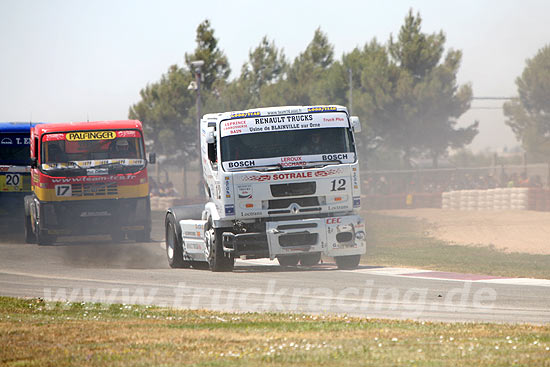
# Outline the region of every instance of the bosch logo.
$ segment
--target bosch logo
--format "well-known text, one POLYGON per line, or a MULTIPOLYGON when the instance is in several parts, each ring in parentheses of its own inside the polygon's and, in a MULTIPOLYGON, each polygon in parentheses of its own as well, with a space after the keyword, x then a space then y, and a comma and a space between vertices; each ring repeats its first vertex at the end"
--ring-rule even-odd
POLYGON ((322 160, 325 161, 342 161, 348 159, 348 154, 328 154, 326 155, 322 155, 322 160))
POLYGON ((245 161, 229 162, 228 165, 229 168, 234 168, 247 167, 251 167, 255 166, 255 162, 251 160, 249 161, 245 161))

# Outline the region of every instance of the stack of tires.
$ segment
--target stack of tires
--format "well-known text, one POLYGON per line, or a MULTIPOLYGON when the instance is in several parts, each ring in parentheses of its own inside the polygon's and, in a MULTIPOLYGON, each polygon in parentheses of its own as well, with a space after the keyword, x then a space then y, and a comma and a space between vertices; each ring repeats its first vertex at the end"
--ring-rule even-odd
POLYGON ((541 196, 539 200, 540 193, 536 192, 530 192, 528 188, 496 188, 498 189, 480 190, 461 190, 446 192, 442 194, 442 209, 463 210, 467 210, 471 211, 478 210, 526 210, 530 208, 536 207, 539 201, 545 201, 541 196))

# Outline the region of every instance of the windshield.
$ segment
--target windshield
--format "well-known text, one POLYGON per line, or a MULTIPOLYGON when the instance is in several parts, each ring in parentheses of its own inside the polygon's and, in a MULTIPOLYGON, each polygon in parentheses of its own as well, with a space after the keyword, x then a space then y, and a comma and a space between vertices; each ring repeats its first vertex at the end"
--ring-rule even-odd
POLYGON ((295 130, 237 135, 224 137, 221 144, 222 150, 222 161, 234 161, 239 160, 294 156, 317 155, 336 153, 353 152, 353 147, 349 129, 343 128, 323 128, 317 129, 295 130))
POLYGON ((45 134, 42 139, 41 154, 42 169, 69 168, 83 168, 104 167, 114 165, 132 166, 145 164, 143 143, 140 131, 128 130, 118 131, 94 131, 59 133, 45 134))
POLYGON ((0 134, 0 165, 30 165, 30 139, 29 134, 13 134, 11 133, 7 134, 0 134))

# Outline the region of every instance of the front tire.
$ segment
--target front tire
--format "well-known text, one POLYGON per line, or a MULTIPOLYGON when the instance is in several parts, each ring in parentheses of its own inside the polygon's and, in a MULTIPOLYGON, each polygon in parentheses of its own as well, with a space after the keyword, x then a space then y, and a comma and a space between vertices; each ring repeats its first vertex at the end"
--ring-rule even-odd
POLYGON ((210 270, 214 272, 219 272, 232 271, 234 267, 234 258, 229 256, 225 254, 223 250, 222 239, 223 229, 219 228, 213 228, 209 221, 209 227, 211 227, 207 230, 206 243, 206 256, 209 266, 210 270))
POLYGON ((169 213, 166 218, 165 225, 165 230, 166 250, 168 262, 171 268, 190 268, 190 262, 183 260, 183 250, 182 239, 178 236, 177 225, 175 218, 169 213))
POLYGON ((297 255, 284 255, 282 256, 277 256, 277 259, 280 265, 280 266, 284 267, 297 266, 301 258, 297 255))
POLYGON ((29 244, 36 243, 36 237, 32 229, 31 215, 25 215, 24 232, 25 238, 25 242, 29 244))
POLYGON ((361 255, 348 255, 346 256, 338 256, 334 258, 337 265, 338 269, 345 270, 349 270, 356 269, 358 266, 360 261, 361 255))
POLYGON ((42 246, 46 246, 54 244, 56 240, 56 236, 50 235, 45 231, 40 228, 40 223, 38 222, 36 226, 36 241, 38 245, 42 246))
POLYGON ((308 267, 317 265, 320 262, 321 258, 321 252, 315 252, 317 253, 306 254, 300 255, 300 263, 302 266, 306 266, 308 267))

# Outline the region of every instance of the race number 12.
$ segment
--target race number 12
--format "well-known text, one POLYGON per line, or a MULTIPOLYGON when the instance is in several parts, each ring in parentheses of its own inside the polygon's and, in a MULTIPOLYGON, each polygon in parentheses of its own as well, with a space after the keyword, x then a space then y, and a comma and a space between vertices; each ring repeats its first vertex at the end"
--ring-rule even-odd
POLYGON ((67 185, 56 185, 55 188, 56 196, 61 196, 63 197, 72 196, 72 194, 71 185, 67 185))

